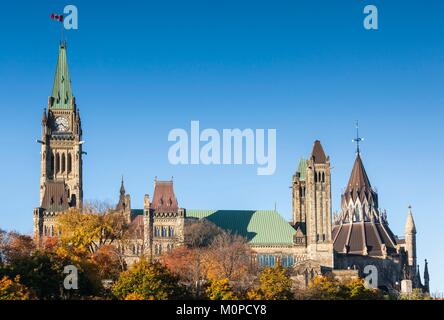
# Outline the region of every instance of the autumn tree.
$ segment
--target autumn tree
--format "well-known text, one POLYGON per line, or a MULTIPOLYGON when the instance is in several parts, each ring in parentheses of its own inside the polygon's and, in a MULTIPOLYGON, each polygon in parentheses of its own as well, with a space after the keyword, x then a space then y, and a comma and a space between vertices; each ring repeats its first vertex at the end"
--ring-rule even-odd
POLYGON ((266 268, 262 270, 259 276, 259 285, 258 289, 249 291, 246 297, 251 300, 289 300, 294 297, 292 289, 292 280, 289 275, 287 269, 279 265, 274 266, 266 268))
POLYGON ((402 300, 431 300, 430 294, 426 293, 423 292, 422 289, 418 288, 414 288, 411 293, 404 293, 399 296, 399 299, 402 300))
POLYGON ((124 271, 125 265, 120 258, 120 253, 116 247, 111 245, 103 245, 95 252, 91 256, 92 262, 98 266, 98 275, 101 279, 105 279, 116 280, 121 272, 124 271))
POLYGON ((32 296, 28 288, 20 283, 20 276, 17 276, 13 279, 8 278, 10 277, 5 276, 2 278, 0 278, 0 300, 29 300, 32 296))
POLYGON ((205 291, 206 297, 210 300, 238 300, 236 296, 233 291, 233 289, 229 282, 230 281, 226 278, 218 280, 212 280, 208 283, 205 291))
POLYGON ((207 268, 203 260, 205 253, 205 248, 192 248, 184 246, 174 248, 171 252, 166 252, 161 256, 160 261, 174 274, 180 278, 180 282, 184 284, 195 297, 200 297, 202 294, 202 287, 206 280, 207 268))
POLYGON ((203 258, 207 271, 207 276, 209 280, 218 280, 226 278, 231 282, 236 283, 235 291, 245 291, 252 283, 254 276, 254 269, 251 258, 252 256, 252 252, 245 238, 240 236, 231 234, 227 232, 223 232, 215 237, 205 253, 203 258))
POLYGON ((27 235, 23 235, 15 231, 7 232, 0 230, 0 262, 4 264, 9 264, 18 259, 22 257, 29 257, 35 249, 35 245, 33 239, 27 235))
POLYGON ((377 289, 366 288, 363 278, 352 278, 340 280, 328 275, 326 276, 317 276, 311 280, 307 293, 307 298, 315 300, 369 300, 384 299, 383 294, 377 289))
POLYGON ((179 283, 179 278, 171 273, 167 268, 158 262, 149 262, 143 259, 137 262, 127 271, 121 273, 119 278, 114 284, 112 288, 113 293, 119 300, 131 299, 158 300, 178 299, 184 297, 184 289, 179 283))
POLYGON ((87 206, 81 211, 76 209, 72 209, 57 217, 57 223, 58 227, 61 232, 61 241, 66 246, 70 246, 81 252, 94 253, 101 247, 105 245, 117 244, 117 242, 131 236, 131 228, 127 218, 121 212, 117 212, 109 209, 104 205, 95 204, 87 206))
POLYGON ((11 279, 20 276, 20 282, 31 290, 38 299, 57 299, 78 298, 82 296, 87 296, 100 294, 101 286, 99 279, 96 277, 97 271, 94 265, 86 262, 78 263, 73 261, 66 257, 62 257, 56 253, 42 250, 36 250, 29 256, 21 257, 6 267, 5 272, 11 279), (73 290, 69 292, 64 290, 63 283, 65 277, 64 270, 67 265, 75 265, 78 270, 78 290, 73 290))
POLYGON ((190 220, 186 222, 185 232, 184 236, 186 245, 191 248, 202 248, 207 247, 213 242, 214 238, 223 233, 224 231, 213 223, 206 219, 200 219, 198 220, 190 220))

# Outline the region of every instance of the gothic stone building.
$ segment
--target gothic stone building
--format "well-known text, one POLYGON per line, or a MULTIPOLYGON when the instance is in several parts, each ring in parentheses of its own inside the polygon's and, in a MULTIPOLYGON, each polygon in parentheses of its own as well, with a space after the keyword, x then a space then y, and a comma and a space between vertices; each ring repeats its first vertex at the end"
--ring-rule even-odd
MULTIPOLYGON (((315 141, 311 154, 308 159, 301 159, 298 168, 292 178, 292 221, 288 222, 275 210, 193 210, 180 207, 174 190, 173 181, 155 181, 153 197, 145 196, 142 209, 132 209, 130 194, 126 194, 122 178, 119 199, 116 210, 125 215, 136 231, 134 239, 124 251, 130 264, 142 255, 156 257, 183 244, 187 222, 199 219, 207 219, 221 228, 245 237, 255 253, 253 260, 259 267, 272 266, 278 263, 292 270, 296 282, 306 284, 315 275, 330 272, 336 275, 350 274, 364 276, 365 266, 375 265, 378 269, 380 287, 399 290, 401 280, 408 280, 416 287, 422 287, 427 291, 429 278, 426 263, 424 276, 425 286, 421 284, 416 258, 416 229, 410 208, 404 238, 396 237, 389 227, 386 213, 379 209, 378 195, 371 185, 358 150, 350 178, 342 198, 340 214, 335 217, 333 225, 332 212, 331 175, 330 160, 319 141, 315 141)), ((57 236, 54 224, 55 217, 70 208, 81 208, 83 199, 82 186, 82 134, 80 116, 72 92, 66 56, 66 43, 60 45, 52 94, 48 100, 48 109, 44 110, 42 122, 40 194, 40 206, 34 209, 34 237, 40 245, 46 237, 57 236)))

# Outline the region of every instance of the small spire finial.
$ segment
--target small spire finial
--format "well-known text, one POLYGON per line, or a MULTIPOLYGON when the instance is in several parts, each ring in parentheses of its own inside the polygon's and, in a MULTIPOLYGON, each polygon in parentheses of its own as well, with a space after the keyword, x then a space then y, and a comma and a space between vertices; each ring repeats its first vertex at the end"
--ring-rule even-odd
POLYGON ((356 138, 352 140, 352 141, 356 143, 357 146, 356 151, 357 154, 360 154, 360 141, 361 143, 364 139, 359 136, 359 123, 357 120, 355 125, 356 127, 356 138))

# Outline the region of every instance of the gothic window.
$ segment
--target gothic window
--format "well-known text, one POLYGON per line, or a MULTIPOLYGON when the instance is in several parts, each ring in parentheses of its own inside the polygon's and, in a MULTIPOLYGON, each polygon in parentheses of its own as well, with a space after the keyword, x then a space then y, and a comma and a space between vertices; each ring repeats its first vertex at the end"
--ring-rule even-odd
POLYGON ((48 234, 48 230, 47 226, 44 226, 44 236, 47 236, 48 234))
POLYGON ((54 236, 54 227, 55 226, 51 225, 50 230, 50 235, 51 237, 54 236))
POLYGON ((54 174, 55 164, 54 154, 52 153, 51 152, 50 167, 51 174, 54 174))
POLYGON ((326 173, 322 172, 322 182, 325 182, 325 174, 326 173))
POLYGON ((60 156, 58 152, 56 155, 55 171, 56 173, 60 172, 60 156))
POLYGON ((136 247, 133 243, 132 247, 132 251, 133 255, 136 255, 137 253, 136 247))
POLYGON ((71 153, 68 153, 67 162, 67 170, 68 174, 71 173, 72 169, 72 158, 71 153))
POLYGON ((66 168, 66 158, 64 153, 63 152, 61 159, 61 172, 64 173, 66 168))
POLYGON ((169 237, 174 237, 174 228, 170 226, 169 229, 169 237))
POLYGON ((318 176, 316 171, 314 175, 315 179, 315 182, 318 182, 318 176))
POLYGON ((159 227, 156 226, 155 228, 155 232, 153 233, 155 233, 155 237, 159 237, 160 236, 160 232, 159 227))
POLYGON ((162 227, 162 237, 167 237, 167 228, 166 227, 162 227))

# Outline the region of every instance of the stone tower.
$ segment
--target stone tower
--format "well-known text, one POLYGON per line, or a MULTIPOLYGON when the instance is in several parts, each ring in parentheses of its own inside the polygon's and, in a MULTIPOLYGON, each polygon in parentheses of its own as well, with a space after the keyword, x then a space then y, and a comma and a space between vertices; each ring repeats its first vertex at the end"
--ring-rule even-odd
POLYGON ((411 206, 409 206, 408 214, 405 229, 405 249, 407 253, 408 259, 408 266, 413 269, 412 270, 412 274, 416 274, 415 269, 417 264, 416 253, 416 228, 413 217, 411 206))
POLYGON ((40 157, 41 161, 40 188, 40 206, 34 210, 34 236, 41 243, 42 237, 49 236, 56 236, 54 229, 54 222, 56 214, 72 207, 81 208, 83 199, 82 176, 82 133, 80 115, 72 91, 68 67, 66 49, 66 43, 62 42, 59 47, 57 63, 52 93, 48 100, 48 107, 44 110, 42 118, 42 138, 38 141, 41 145, 40 157))
POLYGON ((292 189, 293 193, 293 223, 296 229, 306 235, 305 240, 309 257, 311 259, 319 261, 324 266, 329 267, 333 267, 333 251, 331 233, 331 185, 330 162, 329 157, 327 157, 319 140, 314 143, 312 152, 309 160, 301 159, 297 172, 293 177, 292 189))
POLYGON ((156 178, 155 182, 153 199, 151 201, 148 195, 144 197, 144 241, 145 255, 156 258, 165 252, 172 251, 175 246, 181 246, 184 242, 184 229, 186 213, 185 209, 179 207, 173 186, 173 181, 158 181, 156 178))

